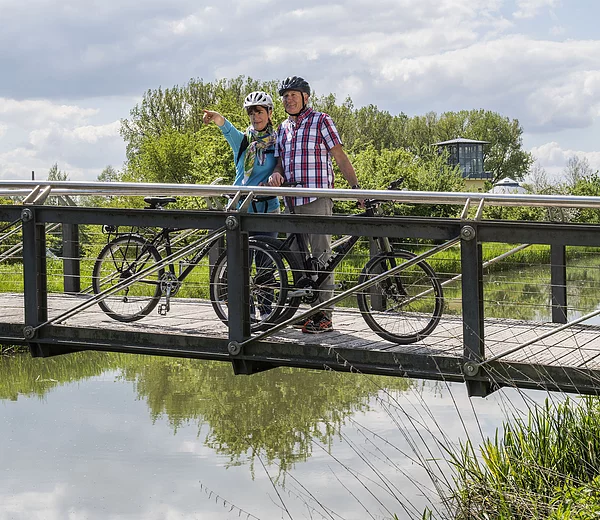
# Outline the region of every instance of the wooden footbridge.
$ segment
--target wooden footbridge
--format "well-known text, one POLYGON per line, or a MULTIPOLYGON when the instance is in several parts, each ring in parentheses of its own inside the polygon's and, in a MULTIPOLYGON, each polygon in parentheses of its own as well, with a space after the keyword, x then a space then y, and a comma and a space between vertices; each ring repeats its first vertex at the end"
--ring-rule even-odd
MULTIPOLYGON (((0 196, 11 197, 10 204, 0 205, 0 293, 0 343, 29 345, 33 356, 50 356, 84 350, 95 350, 185 357, 229 362, 237 374, 249 374, 279 366, 344 371, 465 383, 469 395, 484 396, 503 386, 594 394, 600 389, 600 327, 588 324, 599 313, 600 291, 595 304, 575 307, 566 297, 586 283, 593 265, 587 266, 586 276, 573 277, 566 259, 579 250, 595 253, 600 246, 600 226, 550 222, 493 221, 481 218, 484 205, 519 205, 600 209, 599 198, 513 195, 363 191, 360 196, 401 201, 405 204, 451 204, 463 207, 460 218, 360 217, 335 215, 330 218, 287 215, 257 215, 211 208, 204 210, 161 210, 100 208, 84 205, 90 196, 192 195, 201 198, 231 192, 232 187, 206 186, 53 182, 37 183, 0 181, 0 196), (219 321, 207 297, 173 297, 170 310, 165 316, 155 312, 132 324, 115 321, 103 313, 86 287, 96 252, 91 235, 106 226, 148 226, 206 230, 227 226, 227 254, 229 259, 229 293, 244 301, 245 281, 242 258, 248 231, 280 232, 315 231, 336 235, 386 236, 400 240, 433 244, 424 254, 435 267, 436 251, 451 241, 457 242, 461 273, 454 279, 455 289, 446 292, 446 307, 438 326, 428 337, 407 346, 385 341, 368 328, 356 307, 337 306, 333 316, 335 331, 314 336, 286 326, 269 333, 249 334, 249 310, 240 304, 231 304, 228 325, 219 321), (546 273, 548 292, 546 319, 538 311, 527 320, 493 311, 502 301, 490 301, 486 278, 483 250, 484 244, 547 244, 549 261, 539 268, 546 273), (79 197, 78 205, 50 205, 48 197, 79 197)), ((513 265, 507 275, 512 284, 539 284, 513 265)), ((318 191, 338 199, 357 197, 352 190, 318 191)), ((284 194, 285 189, 259 188, 261 194, 284 194)), ((440 272, 442 278, 449 282, 453 277, 440 272)), ((242 188, 241 196, 251 191, 242 188)), ((309 195, 318 193, 303 189, 309 195)))

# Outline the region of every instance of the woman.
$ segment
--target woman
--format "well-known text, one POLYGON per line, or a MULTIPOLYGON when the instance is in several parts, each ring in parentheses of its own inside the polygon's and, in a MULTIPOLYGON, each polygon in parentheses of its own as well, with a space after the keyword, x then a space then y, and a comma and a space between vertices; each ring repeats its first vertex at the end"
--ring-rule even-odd
MULTIPOLYGON (((273 108, 273 101, 270 95, 261 91, 256 91, 249 94, 246 98, 243 105, 247 112, 250 119, 250 125, 244 133, 235 128, 229 121, 216 111, 204 110, 203 122, 207 124, 213 121, 220 129, 233 150, 236 173, 234 184, 239 186, 246 185, 251 186, 266 185, 276 163, 274 155, 276 136, 271 119, 273 108)), ((270 213, 280 213, 280 205, 277 197, 270 197, 267 201, 255 201, 248 211, 270 213)))
MULTIPOLYGON (((219 127, 232 149, 236 171, 234 185, 241 186, 245 185, 250 186, 267 185, 276 163, 274 155, 276 136, 271 119, 273 108, 273 101, 270 95, 261 91, 256 91, 249 94, 246 98, 243 105, 247 112, 250 119, 250 125, 244 133, 235 128, 229 121, 216 111, 204 110, 203 121, 206 124, 213 122, 219 127)), ((266 322, 272 316, 273 310, 272 306, 273 296, 272 289, 269 289, 270 277, 264 273, 270 273, 273 269, 269 259, 263 254, 257 253, 254 261, 257 267, 257 272, 262 273, 265 289, 258 291, 255 303, 255 298, 251 296, 251 320, 266 322)), ((280 213, 280 206, 278 198, 274 196, 264 200, 254 201, 248 211, 266 213, 280 213)), ((276 237, 278 233, 250 232, 250 236, 265 235, 276 237)))

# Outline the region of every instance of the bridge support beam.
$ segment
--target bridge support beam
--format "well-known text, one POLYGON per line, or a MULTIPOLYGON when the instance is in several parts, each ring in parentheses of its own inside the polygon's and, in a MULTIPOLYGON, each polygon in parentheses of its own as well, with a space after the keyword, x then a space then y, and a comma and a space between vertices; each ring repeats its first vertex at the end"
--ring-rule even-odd
POLYGON ((473 367, 485 358, 484 331, 482 247, 476 236, 476 229, 471 225, 466 225, 461 228, 462 296, 464 363, 464 374, 468 395, 484 397, 490 393, 490 385, 487 379, 482 379, 481 370, 473 370, 473 367))
POLYGON ((78 294, 81 290, 80 277, 79 233, 79 228, 77 224, 62 223, 62 235, 63 245, 62 249, 63 265, 63 273, 64 293, 78 294))
POLYGON ((231 215, 226 219, 227 265, 229 345, 228 349, 235 375, 249 375, 274 367, 269 364, 243 359, 243 348, 240 344, 250 336, 250 305, 249 282, 249 234, 241 230, 239 215, 231 215))
POLYGON ((566 253, 564 245, 552 244, 551 247, 551 290, 552 312, 552 322, 564 324, 567 323, 567 294, 566 271, 566 253))
POLYGON ((22 209, 23 264, 24 304, 25 326, 24 335, 29 341, 30 350, 33 357, 47 356, 49 352, 42 352, 40 345, 34 339, 36 335, 33 329, 48 319, 47 290, 46 241, 45 232, 45 223, 37 223, 34 206, 22 209))

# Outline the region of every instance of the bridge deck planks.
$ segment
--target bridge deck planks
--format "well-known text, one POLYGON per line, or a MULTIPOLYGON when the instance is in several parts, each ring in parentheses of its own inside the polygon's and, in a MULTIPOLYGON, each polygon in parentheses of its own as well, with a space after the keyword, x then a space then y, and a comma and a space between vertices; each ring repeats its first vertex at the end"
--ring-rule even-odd
MULTIPOLYGON (((308 335, 290 327, 274 334, 271 340, 305 345, 319 345, 325 348, 336 347, 375 351, 399 352, 425 356, 462 357, 462 321, 458 316, 445 315, 436 329, 430 336, 417 343, 409 345, 397 345, 384 340, 371 331, 356 309, 344 309, 337 307, 334 313, 334 331, 326 334, 308 335)), ((133 323, 122 323, 109 318, 95 304, 65 321, 63 325, 79 327, 135 331, 150 333, 173 334, 227 338, 227 327, 217 319, 210 302, 202 300, 173 299, 168 316, 161 316, 155 311, 143 319, 133 323)), ((600 326, 576 325, 503 356, 502 361, 557 366, 579 367, 600 371, 600 326)), ((486 354, 488 358, 507 352, 546 333, 560 325, 534 323, 516 320, 486 318, 485 323, 486 354)), ((22 294, 4 293, 0 295, 0 324, 23 324, 24 299, 22 294)), ((48 315, 51 319, 90 297, 50 294, 48 300, 48 315)))

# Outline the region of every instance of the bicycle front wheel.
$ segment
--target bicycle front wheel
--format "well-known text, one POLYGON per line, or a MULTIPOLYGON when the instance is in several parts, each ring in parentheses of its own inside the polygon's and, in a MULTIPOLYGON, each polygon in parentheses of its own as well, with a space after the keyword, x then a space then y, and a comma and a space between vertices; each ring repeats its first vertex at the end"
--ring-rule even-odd
MULTIPOLYGON (((433 331, 441 318, 443 307, 443 295, 441 285, 433 269, 425 261, 420 261, 396 272, 395 274, 385 277, 357 294, 358 305, 364 319, 371 329, 381 337, 389 341, 400 344, 408 344, 421 340, 433 331)), ((389 271, 393 268, 415 258, 415 255, 407 251, 400 250, 388 253, 380 253, 369 261, 363 269, 359 278, 359 284, 366 282, 389 271)))
POLYGON ((119 288, 110 293, 97 303, 107 315, 116 320, 124 322, 132 322, 140 319, 149 314, 157 305, 161 296, 160 280, 164 272, 163 267, 153 269, 162 259, 155 247, 149 244, 140 237, 133 235, 125 235, 116 238, 107 244, 100 253, 95 262, 92 279, 92 284, 95 295, 114 288, 119 283, 119 288), (134 277, 147 270, 151 271, 133 281, 134 277))
MULTIPOLYGON (((249 264, 250 268, 249 279, 250 312, 251 332, 266 330, 275 323, 286 301, 289 286, 287 273, 279 253, 271 247, 263 243, 251 242, 249 246, 249 264)), ((213 307, 220 320, 227 324, 228 320, 228 304, 229 300, 228 287, 227 251, 220 255, 212 269, 210 283, 210 296, 213 307)))

